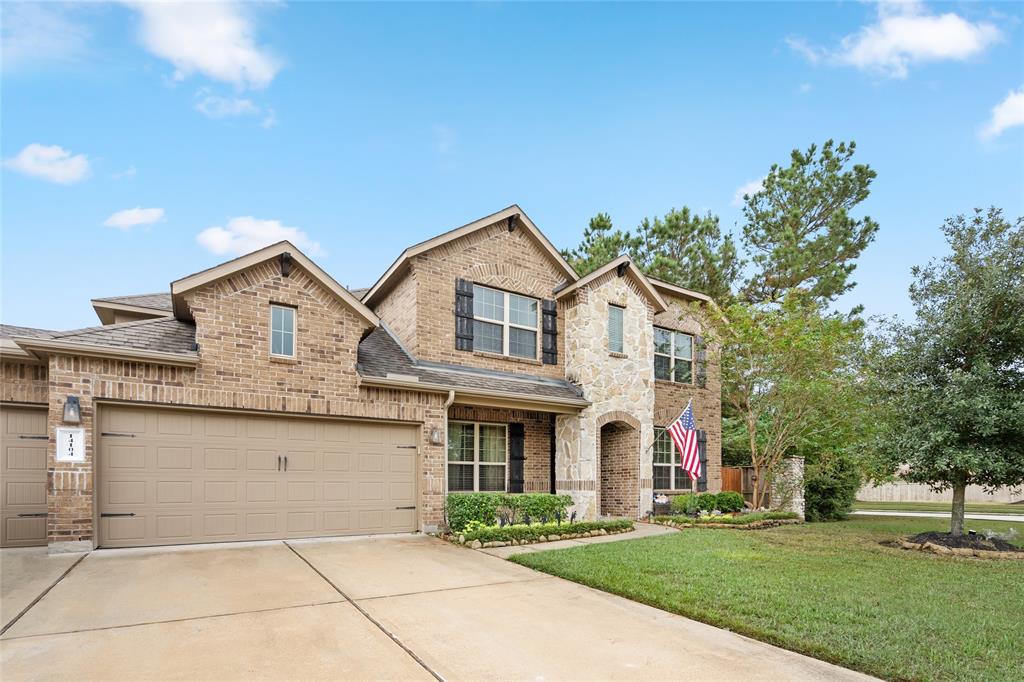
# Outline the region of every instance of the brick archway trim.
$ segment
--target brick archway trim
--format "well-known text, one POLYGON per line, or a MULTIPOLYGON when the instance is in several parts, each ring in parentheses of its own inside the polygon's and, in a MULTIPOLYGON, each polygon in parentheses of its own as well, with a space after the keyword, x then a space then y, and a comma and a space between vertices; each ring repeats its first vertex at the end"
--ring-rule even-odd
POLYGON ((641 426, 639 420, 634 416, 624 411, 615 410, 605 413, 598 418, 597 423, 598 429, 612 422, 623 422, 639 432, 641 426))

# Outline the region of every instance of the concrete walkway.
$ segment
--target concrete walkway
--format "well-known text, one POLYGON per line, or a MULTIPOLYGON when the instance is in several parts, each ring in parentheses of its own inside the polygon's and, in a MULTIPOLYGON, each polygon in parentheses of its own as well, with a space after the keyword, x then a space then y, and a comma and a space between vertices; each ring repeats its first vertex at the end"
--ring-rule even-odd
MULTIPOLYGON (((904 517, 935 518, 950 519, 950 512, 905 511, 887 510, 858 510, 850 513, 854 515, 904 517)), ((977 513, 965 513, 965 519, 970 520, 1003 521, 1024 523, 1024 514, 999 514, 977 513)))
MULTIPOLYGON (((40 580, 29 606, 0 638, 0 667, 5 682, 53 679, 198 679, 221 680, 254 679, 661 679, 685 672, 690 679, 741 680, 867 680, 866 676, 631 601, 528 569, 493 556, 420 535, 350 539, 253 543, 150 549, 94 551, 67 570, 64 559, 46 567, 57 583, 40 580)), ((15 569, 2 575, 3 585, 18 583, 22 593, 29 581, 15 569)))

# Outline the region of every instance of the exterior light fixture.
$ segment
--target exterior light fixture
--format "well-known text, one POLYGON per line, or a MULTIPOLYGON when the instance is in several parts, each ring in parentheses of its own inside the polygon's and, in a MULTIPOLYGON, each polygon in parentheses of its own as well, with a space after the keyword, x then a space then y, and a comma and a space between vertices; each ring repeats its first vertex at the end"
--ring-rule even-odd
POLYGON ((441 445, 443 441, 441 429, 435 426, 432 429, 430 433, 430 440, 431 444, 436 445, 441 445))
POLYGON ((81 414, 80 401, 79 397, 70 395, 66 397, 63 410, 63 422, 67 424, 79 424, 81 421, 81 414))

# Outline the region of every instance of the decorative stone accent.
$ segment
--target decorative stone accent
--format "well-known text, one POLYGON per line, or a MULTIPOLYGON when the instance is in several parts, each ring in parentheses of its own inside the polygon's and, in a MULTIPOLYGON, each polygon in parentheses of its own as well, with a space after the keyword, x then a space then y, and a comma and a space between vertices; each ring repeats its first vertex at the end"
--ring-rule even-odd
POLYGON ((804 489, 804 460, 801 456, 783 459, 772 476, 770 493, 773 507, 781 511, 788 511, 796 513, 803 520, 805 512, 804 489))

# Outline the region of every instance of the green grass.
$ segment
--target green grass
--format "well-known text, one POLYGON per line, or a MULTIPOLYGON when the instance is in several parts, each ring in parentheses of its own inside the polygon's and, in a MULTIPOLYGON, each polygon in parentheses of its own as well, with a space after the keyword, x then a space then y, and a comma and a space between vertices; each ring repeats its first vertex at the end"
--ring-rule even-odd
MULTIPOLYGON (((799 525, 745 532, 722 529, 690 529, 662 536, 518 555, 511 559, 523 565, 890 680, 1024 680, 1024 562, 945 557, 882 546, 880 542, 923 531, 946 529, 944 520, 883 517, 859 517, 843 522, 799 525)), ((1015 524, 977 521, 970 526, 1002 531, 1015 524)))
MULTIPOLYGON (((949 513, 951 509, 950 503, 940 502, 887 502, 857 501, 854 505, 855 510, 933 511, 949 513)), ((1016 514, 1024 515, 1024 504, 992 503, 965 503, 965 510, 969 513, 1016 514)))

